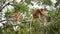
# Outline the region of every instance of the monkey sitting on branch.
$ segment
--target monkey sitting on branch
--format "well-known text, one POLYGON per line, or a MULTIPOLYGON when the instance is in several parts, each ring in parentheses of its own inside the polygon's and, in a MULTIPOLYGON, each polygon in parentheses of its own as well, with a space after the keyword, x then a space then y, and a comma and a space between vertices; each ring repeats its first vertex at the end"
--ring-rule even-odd
POLYGON ((44 16, 43 12, 43 8, 39 8, 34 11, 33 12, 33 18, 39 18, 39 14, 40 16, 44 16))

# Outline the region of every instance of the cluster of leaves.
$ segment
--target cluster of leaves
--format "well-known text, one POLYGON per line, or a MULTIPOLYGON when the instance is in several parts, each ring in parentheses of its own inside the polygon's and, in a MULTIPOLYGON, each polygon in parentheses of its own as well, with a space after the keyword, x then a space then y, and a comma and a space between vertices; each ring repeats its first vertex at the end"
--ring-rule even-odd
POLYGON ((14 12, 13 8, 11 9, 7 8, 6 12, 5 13, 5 17, 8 19, 13 17, 13 12, 14 12))

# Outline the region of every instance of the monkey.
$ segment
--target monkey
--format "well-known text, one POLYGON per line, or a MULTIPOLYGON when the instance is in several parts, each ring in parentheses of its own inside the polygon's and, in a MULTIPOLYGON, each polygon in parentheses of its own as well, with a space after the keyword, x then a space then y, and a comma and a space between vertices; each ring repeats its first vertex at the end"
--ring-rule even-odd
POLYGON ((39 14, 42 16, 44 16, 42 12, 43 12, 43 9, 42 8, 38 9, 40 8, 36 9, 37 10, 33 11, 33 18, 39 18, 39 14))
POLYGON ((13 16, 13 17, 16 21, 19 17, 17 11, 14 11, 13 16))

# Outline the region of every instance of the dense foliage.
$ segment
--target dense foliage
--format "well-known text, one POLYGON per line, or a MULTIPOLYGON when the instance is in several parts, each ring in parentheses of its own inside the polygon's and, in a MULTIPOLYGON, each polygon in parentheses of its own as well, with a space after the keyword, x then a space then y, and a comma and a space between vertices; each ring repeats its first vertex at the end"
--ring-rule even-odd
POLYGON ((5 23, 2 24, 4 25, 0 27, 0 34, 60 34, 60 1, 58 0, 56 0, 56 3, 51 2, 51 0, 24 0, 26 1, 22 0, 22 1, 18 3, 17 3, 15 0, 13 4, 15 4, 15 6, 12 6, 15 8, 8 9, 8 7, 5 13, 6 20, 7 19, 13 18, 13 13, 15 9, 18 13, 19 15, 19 20, 13 21, 8 21, 5 23), (36 3, 40 6, 44 6, 44 12, 49 12, 47 13, 48 17, 43 16, 43 17, 35 19, 33 19, 31 13, 32 15, 33 10, 35 10, 35 8, 29 9, 28 5, 34 6, 33 5, 35 4, 31 2, 33 1, 34 2, 38 2, 36 3), (45 7, 48 6, 51 8, 49 10, 45 7), (26 16, 23 16, 24 13, 26 16), (41 3, 42 3, 42 4, 41 5, 41 3))

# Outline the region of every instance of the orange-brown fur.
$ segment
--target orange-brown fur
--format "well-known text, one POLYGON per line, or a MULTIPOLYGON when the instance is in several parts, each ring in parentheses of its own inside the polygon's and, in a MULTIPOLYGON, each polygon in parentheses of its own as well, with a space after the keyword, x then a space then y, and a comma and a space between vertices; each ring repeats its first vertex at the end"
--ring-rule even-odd
POLYGON ((13 15, 14 19, 17 20, 18 18, 19 17, 17 12, 15 11, 13 15))
POLYGON ((33 11, 33 18, 39 18, 38 14, 40 14, 42 16, 44 15, 42 13, 43 9, 35 9, 37 10, 33 11))

